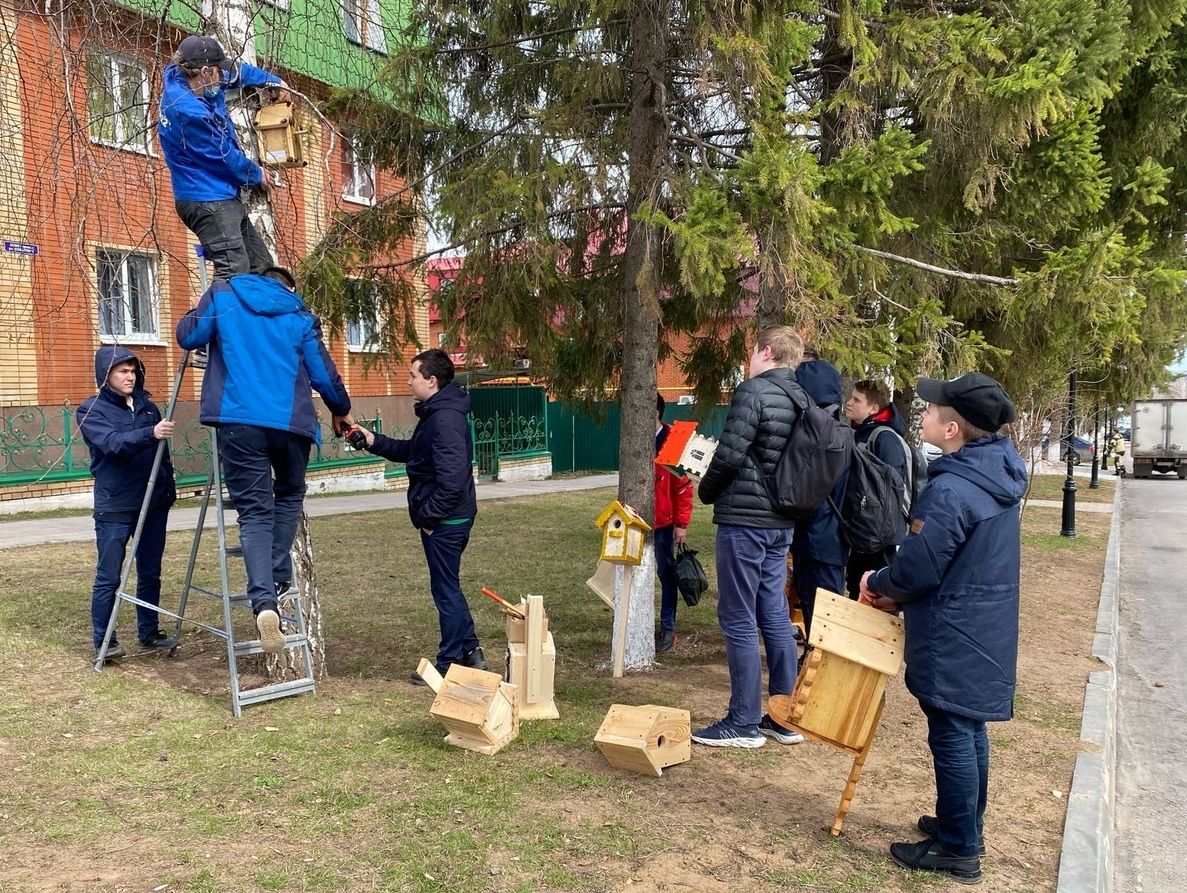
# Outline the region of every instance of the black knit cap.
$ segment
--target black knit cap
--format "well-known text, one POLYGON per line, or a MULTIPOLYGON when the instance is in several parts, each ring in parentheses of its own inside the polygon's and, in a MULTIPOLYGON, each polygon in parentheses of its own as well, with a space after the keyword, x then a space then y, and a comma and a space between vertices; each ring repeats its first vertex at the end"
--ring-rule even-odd
POLYGON ((992 378, 979 372, 970 372, 954 379, 946 380, 918 378, 916 392, 920 398, 930 403, 951 407, 972 425, 987 432, 995 432, 1003 425, 1013 421, 1016 416, 1015 406, 1000 384, 992 378))
POLYGON ((193 68, 216 66, 225 70, 230 70, 233 66, 232 60, 228 59, 222 47, 215 38, 197 35, 193 35, 184 38, 178 48, 178 52, 185 63, 193 68))

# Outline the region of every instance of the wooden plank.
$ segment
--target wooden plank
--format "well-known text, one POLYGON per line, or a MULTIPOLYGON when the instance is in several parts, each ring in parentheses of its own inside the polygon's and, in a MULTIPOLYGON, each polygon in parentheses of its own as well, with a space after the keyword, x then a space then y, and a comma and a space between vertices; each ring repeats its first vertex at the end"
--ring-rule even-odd
POLYGON ((431 690, 435 693, 439 692, 443 682, 442 677, 433 664, 427 658, 422 658, 418 664, 417 673, 426 683, 431 690))
POLYGON ((628 618, 630 605, 630 595, 634 572, 634 565, 625 565, 623 570, 621 586, 621 595, 615 615, 614 650, 613 659, 613 678, 619 678, 623 676, 628 618))
MULTIPOLYGON (((814 613, 813 630, 815 634, 815 619, 820 618, 835 626, 842 626, 874 640, 895 646, 901 654, 906 638, 902 619, 825 590, 818 590, 814 613)), ((813 646, 818 643, 814 633, 810 641, 813 646)))
POLYGON ((599 596, 608 607, 613 611, 615 606, 614 602, 617 565, 603 559, 599 559, 594 575, 586 581, 586 585, 599 596))
POLYGON ((792 714, 799 713, 793 724, 848 749, 861 749, 872 735, 887 676, 839 656, 825 652, 819 660, 819 667, 813 678, 801 680, 793 697, 792 714))
POLYGON ((526 681, 526 692, 524 700, 529 703, 537 703, 541 697, 542 652, 544 645, 544 612, 542 596, 528 595, 527 600, 526 663, 526 680, 517 680, 522 686, 526 681))
POLYGON ((903 663, 903 650, 901 642, 885 642, 876 640, 853 629, 816 615, 812 625, 812 642, 817 649, 846 658, 885 675, 892 676, 897 674, 903 663))

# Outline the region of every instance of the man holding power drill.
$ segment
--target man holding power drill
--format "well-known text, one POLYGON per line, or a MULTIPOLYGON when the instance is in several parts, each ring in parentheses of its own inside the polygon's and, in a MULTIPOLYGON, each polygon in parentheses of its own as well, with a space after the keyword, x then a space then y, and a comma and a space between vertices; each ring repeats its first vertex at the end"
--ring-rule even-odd
POLYGON ((225 483, 237 511, 251 603, 264 651, 272 653, 284 650, 278 600, 292 582, 290 551, 303 506, 306 468, 312 444, 320 435, 310 390, 316 389, 332 413, 335 433, 344 434, 352 426, 350 398, 322 340, 320 324, 296 293, 295 280, 287 270, 269 266, 262 275, 246 274, 215 282, 177 326, 177 341, 186 351, 209 345, 209 358, 202 389, 200 412, 202 424, 216 427, 225 483))
MULTIPOLYGON (((409 381, 419 421, 410 440, 397 440, 356 427, 351 433, 351 443, 392 461, 405 463, 409 483, 408 506, 412 523, 419 529, 429 569, 431 593, 439 613, 441 638, 435 667, 443 676, 453 662, 481 670, 487 667, 476 633, 473 619, 459 581, 461 556, 467 546, 476 513, 476 493, 472 470, 473 445, 467 417, 471 405, 468 395, 453 381, 455 369, 448 355, 439 349, 428 349, 412 359, 409 381)), ((426 684, 416 672, 410 680, 416 685, 426 684)))

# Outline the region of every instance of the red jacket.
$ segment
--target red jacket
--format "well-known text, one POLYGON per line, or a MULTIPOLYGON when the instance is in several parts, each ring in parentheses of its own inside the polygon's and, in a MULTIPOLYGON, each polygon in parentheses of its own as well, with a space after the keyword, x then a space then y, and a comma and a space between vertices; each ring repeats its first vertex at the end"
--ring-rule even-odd
MULTIPOLYGON (((655 528, 674 526, 687 529, 691 519, 693 500, 693 483, 688 477, 680 478, 661 466, 655 465, 655 528)), ((657 453, 670 432, 670 426, 664 424, 656 439, 657 453)))

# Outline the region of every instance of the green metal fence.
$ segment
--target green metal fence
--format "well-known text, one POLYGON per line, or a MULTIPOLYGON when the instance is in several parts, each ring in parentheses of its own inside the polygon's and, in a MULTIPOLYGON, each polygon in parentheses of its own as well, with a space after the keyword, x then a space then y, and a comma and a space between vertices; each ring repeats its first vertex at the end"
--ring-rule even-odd
MULTIPOLYGON (((552 453, 553 472, 616 471, 619 467, 619 445, 621 421, 620 409, 618 403, 602 403, 594 414, 588 414, 578 408, 559 402, 548 404, 549 447, 552 453)), ((723 429, 729 406, 713 406, 707 418, 698 423, 698 432, 717 438, 723 429)), ((695 418, 696 406, 668 404, 664 416, 664 421, 695 418)))
POLYGON ((530 385, 484 385, 469 388, 472 414, 471 421, 474 444, 474 458, 480 477, 498 476, 500 459, 521 458, 546 454, 548 450, 547 396, 544 388, 530 385))

